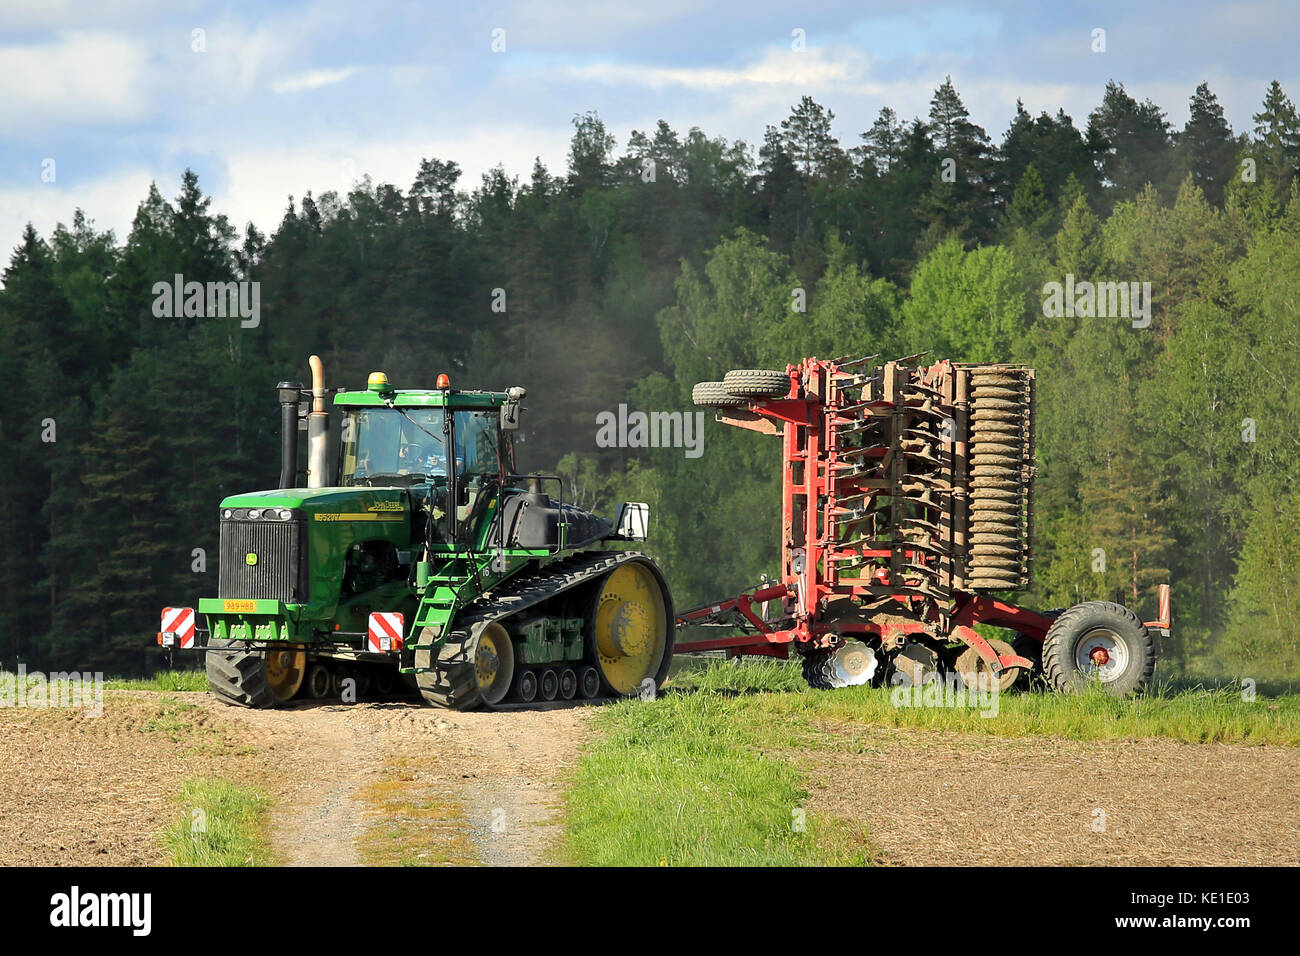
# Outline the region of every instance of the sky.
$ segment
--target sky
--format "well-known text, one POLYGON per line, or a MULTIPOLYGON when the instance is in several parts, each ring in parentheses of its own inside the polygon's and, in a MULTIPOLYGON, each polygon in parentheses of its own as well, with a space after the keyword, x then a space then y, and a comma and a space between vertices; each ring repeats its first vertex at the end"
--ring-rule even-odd
POLYGON ((1152 98, 1180 128, 1193 90, 1204 80, 1217 95, 1235 132, 1249 130, 1268 83, 1276 78, 1293 99, 1300 99, 1300 9, 1286 0, 1163 3, 883 2, 774 3, 707 4, 698 0, 442 3, 287 0, 211 3, 183 0, 7 0, 0 3, 0 242, 13 249, 29 220, 45 236, 79 209, 122 241, 151 181, 172 198, 187 166, 234 224, 274 231, 291 196, 346 189, 363 175, 406 188, 424 156, 457 162, 468 190, 497 163, 526 182, 536 157, 562 174, 574 115, 594 109, 624 147, 631 130, 649 130, 662 118, 682 135, 691 127, 756 146, 805 93, 835 113, 834 131, 845 147, 854 146, 884 105, 906 118, 927 113, 934 90, 949 74, 975 120, 999 143, 1020 98, 1032 114, 1064 108, 1081 129, 1112 78, 1138 99, 1152 98), (1094 51, 1096 30, 1104 30, 1105 52, 1094 51))

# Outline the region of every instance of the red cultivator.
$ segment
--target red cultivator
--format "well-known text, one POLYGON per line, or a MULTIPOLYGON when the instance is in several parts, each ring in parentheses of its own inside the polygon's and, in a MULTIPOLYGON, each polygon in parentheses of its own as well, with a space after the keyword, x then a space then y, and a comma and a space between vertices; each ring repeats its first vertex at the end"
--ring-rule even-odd
POLYGON ((1150 631, 1169 632, 1169 588, 1160 588, 1160 620, 1146 624, 1117 603, 1089 602, 1064 611, 1029 611, 994 595, 1028 587, 1032 568, 1034 457, 1034 371, 1023 366, 940 363, 922 368, 908 359, 873 366, 870 359, 834 362, 808 359, 785 370, 736 370, 721 382, 701 383, 693 390, 696 404, 718 409, 719 421, 783 439, 782 581, 680 613, 677 626, 712 625, 741 631, 736 635, 677 644, 677 653, 712 650, 787 658, 792 649, 802 657, 804 674, 812 686, 831 687, 895 679, 920 684, 942 673, 959 673, 969 687, 981 672, 1005 690, 1021 676, 1040 671, 1051 686, 1064 691, 1094 679, 1117 695, 1141 690, 1151 678, 1156 654, 1150 631), (972 627, 976 622, 1016 631, 1015 644, 982 638, 972 627), (775 615, 757 612, 775 603, 775 615))

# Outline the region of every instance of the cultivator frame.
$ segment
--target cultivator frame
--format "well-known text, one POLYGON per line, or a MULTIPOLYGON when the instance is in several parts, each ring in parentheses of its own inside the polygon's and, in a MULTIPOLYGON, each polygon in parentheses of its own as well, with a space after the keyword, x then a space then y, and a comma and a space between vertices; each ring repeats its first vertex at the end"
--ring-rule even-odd
MULTIPOLYGON (((912 641, 966 645, 997 677, 1013 667, 1017 674, 1034 666, 1027 650, 993 646, 973 629, 977 622, 1008 628, 1041 646, 1056 615, 1023 608, 992 594, 1027 588, 1032 575, 1035 371, 1020 365, 976 365, 941 361, 927 367, 916 365, 919 355, 874 366, 875 357, 829 361, 809 358, 787 367, 783 384, 778 373, 744 370, 730 373, 724 382, 696 386, 696 402, 718 408, 717 421, 782 438, 782 568, 780 581, 678 613, 676 625, 739 628, 739 635, 677 643, 677 653, 725 650, 727 656, 758 655, 786 658, 792 647, 802 655, 830 652, 856 637, 870 637, 880 650, 895 651, 912 641), (758 613, 755 605, 779 604, 777 615, 758 613)), ((1168 585, 1161 590, 1161 619, 1145 626, 1168 632, 1168 585)))

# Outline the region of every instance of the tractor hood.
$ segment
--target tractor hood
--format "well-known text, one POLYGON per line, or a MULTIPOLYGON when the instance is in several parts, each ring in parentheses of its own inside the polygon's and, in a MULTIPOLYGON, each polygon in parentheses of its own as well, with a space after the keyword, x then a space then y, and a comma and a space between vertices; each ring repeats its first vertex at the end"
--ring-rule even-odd
POLYGON ((251 510, 272 511, 268 518, 275 518, 274 512, 285 509, 293 512, 293 517, 302 517, 316 521, 405 519, 410 507, 408 493, 403 488, 338 487, 317 489, 301 488, 270 490, 236 494, 223 499, 220 506, 224 518, 226 511, 241 512, 243 517, 251 510))

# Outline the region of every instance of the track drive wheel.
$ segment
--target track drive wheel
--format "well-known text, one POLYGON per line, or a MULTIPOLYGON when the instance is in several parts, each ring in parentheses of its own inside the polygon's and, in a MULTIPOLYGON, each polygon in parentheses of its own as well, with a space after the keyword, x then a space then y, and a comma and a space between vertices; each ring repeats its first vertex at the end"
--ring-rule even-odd
POLYGON ((210 644, 205 658, 210 691, 224 703, 257 708, 273 707, 292 698, 301 687, 307 667, 306 651, 296 646, 264 652, 248 650, 241 645, 228 641, 215 641, 210 644))
MULTIPOLYGON (((426 672, 417 674, 417 682, 424 700, 436 706, 465 710, 484 704, 492 706, 503 701, 513 686, 515 670, 515 657, 513 644, 504 626, 497 622, 491 622, 478 627, 467 637, 461 632, 453 633, 439 650, 416 650, 414 661, 417 668, 434 668, 426 672)), ((430 642, 434 639, 426 628, 419 638, 421 643, 430 642)))
POLYGON ((667 590, 656 568, 646 560, 637 559, 620 565, 598 582, 588 616, 587 662, 597 670, 603 689, 617 696, 637 695, 646 680, 653 681, 656 691, 662 685, 670 665, 675 633, 667 590))

